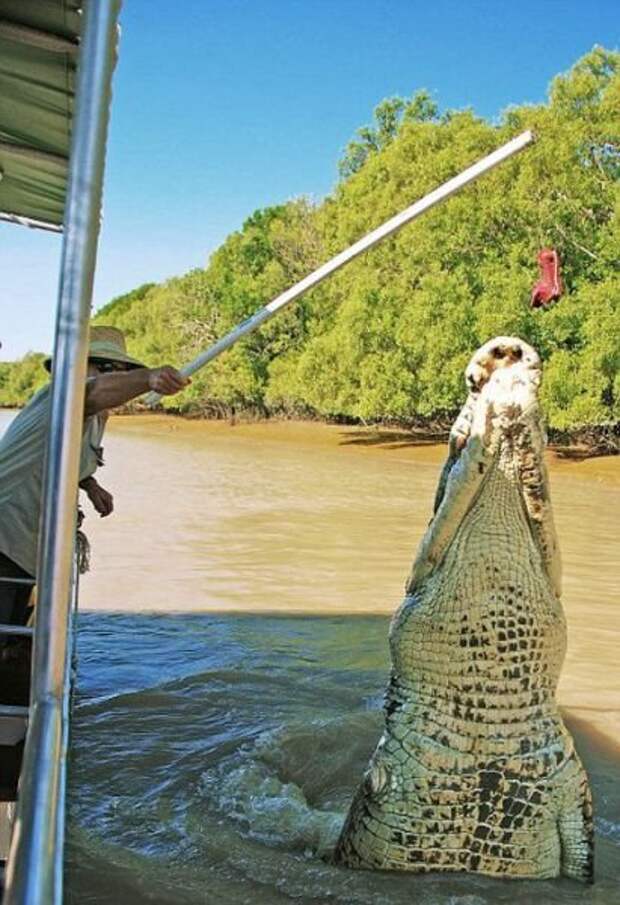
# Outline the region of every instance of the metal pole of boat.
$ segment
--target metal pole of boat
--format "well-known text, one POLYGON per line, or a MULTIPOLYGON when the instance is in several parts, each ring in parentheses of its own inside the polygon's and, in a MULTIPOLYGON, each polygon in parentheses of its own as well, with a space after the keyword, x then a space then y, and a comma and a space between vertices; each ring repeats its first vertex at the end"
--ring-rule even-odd
POLYGON ((111 78, 114 64, 120 0, 91 0, 83 4, 84 12, 64 225, 53 363, 53 370, 38 563, 38 592, 30 715, 12 840, 7 866, 4 905, 62 905, 68 705, 67 663, 69 654, 77 485, 82 434, 89 320, 99 224, 111 78))
MULTIPOLYGON (((441 203, 484 174, 523 149, 534 141, 534 134, 528 130, 515 137, 423 197, 363 237, 261 308, 185 366, 180 369, 182 374, 189 377, 234 344, 245 335, 251 333, 276 314, 280 310, 320 283, 348 263, 430 209, 441 203)), ((145 398, 146 405, 155 405, 162 397, 150 392, 145 398)))

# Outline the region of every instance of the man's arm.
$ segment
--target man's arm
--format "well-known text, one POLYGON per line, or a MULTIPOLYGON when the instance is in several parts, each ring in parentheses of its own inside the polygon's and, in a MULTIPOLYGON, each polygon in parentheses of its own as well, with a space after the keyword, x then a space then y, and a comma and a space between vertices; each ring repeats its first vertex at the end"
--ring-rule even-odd
POLYGON ((184 377, 173 367, 165 366, 158 368, 139 368, 127 371, 99 374, 87 384, 85 404, 85 416, 90 417, 104 410, 119 406, 149 391, 154 391, 161 395, 172 395, 184 389, 190 382, 189 378, 184 377))

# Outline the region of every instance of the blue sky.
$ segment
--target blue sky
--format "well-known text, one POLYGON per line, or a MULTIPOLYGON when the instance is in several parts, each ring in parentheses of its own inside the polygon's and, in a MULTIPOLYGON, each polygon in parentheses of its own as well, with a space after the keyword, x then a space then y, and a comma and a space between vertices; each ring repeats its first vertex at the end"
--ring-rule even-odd
MULTIPOLYGON (((103 223, 94 296, 95 308, 145 281, 158 281, 205 264, 211 251, 255 209, 302 194, 320 198, 331 189, 337 179, 337 161, 356 128, 371 119, 373 107, 384 97, 428 88, 442 109, 468 107, 493 120, 507 105, 543 101, 552 76, 567 69, 596 43, 618 48, 620 13, 615 0, 344 0, 125 0, 121 19, 122 35, 109 138, 103 223)), ((60 240, 57 236, 0 223, 0 290, 3 314, 0 358, 13 359, 31 349, 48 350, 52 342, 60 240)))

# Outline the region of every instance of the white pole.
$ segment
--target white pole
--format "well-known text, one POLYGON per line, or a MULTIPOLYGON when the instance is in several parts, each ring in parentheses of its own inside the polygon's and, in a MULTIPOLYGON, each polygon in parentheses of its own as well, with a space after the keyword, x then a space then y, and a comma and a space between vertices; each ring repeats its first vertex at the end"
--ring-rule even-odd
MULTIPOLYGON (((181 369, 183 375, 190 376, 231 346, 243 336, 253 331, 281 309, 321 282, 346 264, 400 229, 409 222, 457 192, 483 174, 529 145, 535 138, 529 129, 513 139, 414 203, 404 211, 396 215, 272 300, 181 369)), ((152 406, 162 397, 155 393, 148 393, 145 402, 152 406)))

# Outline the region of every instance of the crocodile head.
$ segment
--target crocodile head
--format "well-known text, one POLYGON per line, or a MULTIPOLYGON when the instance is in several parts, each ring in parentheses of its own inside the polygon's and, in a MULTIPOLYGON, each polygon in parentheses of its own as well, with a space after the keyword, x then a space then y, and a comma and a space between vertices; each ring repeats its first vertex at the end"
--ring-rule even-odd
POLYGON ((465 371, 468 396, 452 427, 447 460, 440 476, 434 506, 434 515, 422 543, 407 586, 408 590, 437 567, 460 526, 481 494, 492 493, 490 476, 499 470, 505 479, 518 489, 520 499, 547 572, 558 595, 560 590, 560 562, 549 498, 547 476, 543 456, 546 443, 538 397, 541 380, 541 361, 536 351, 520 338, 501 336, 487 342, 474 353, 465 371))

